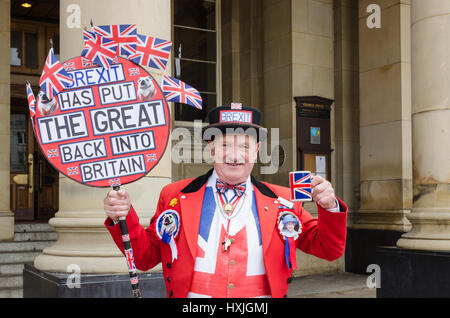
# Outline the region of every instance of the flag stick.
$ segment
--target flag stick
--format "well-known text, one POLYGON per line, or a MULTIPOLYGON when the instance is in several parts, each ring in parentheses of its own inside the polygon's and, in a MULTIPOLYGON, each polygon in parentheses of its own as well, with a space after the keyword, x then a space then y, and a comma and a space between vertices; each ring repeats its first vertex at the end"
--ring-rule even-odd
MULTIPOLYGON (((141 296, 138 277, 136 273, 135 264, 133 256, 132 249, 127 226, 126 221, 126 217, 120 217, 119 222, 121 231, 125 254, 127 261, 129 272, 130 281, 134 298, 141 298, 141 296), (130 253, 126 253, 129 249, 130 253)), ((120 186, 113 186, 113 190, 118 191, 120 190, 120 186)))

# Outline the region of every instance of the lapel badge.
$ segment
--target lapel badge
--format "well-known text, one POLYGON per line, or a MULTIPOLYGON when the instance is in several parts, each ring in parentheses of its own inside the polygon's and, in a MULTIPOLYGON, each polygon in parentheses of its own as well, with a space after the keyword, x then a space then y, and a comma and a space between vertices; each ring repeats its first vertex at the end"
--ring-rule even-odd
POLYGON ((180 218, 178 212, 170 209, 165 211, 160 214, 156 221, 156 232, 157 236, 161 239, 161 241, 169 245, 171 250, 172 256, 172 263, 177 257, 177 246, 174 238, 178 236, 180 225, 180 218))
POLYGON ((289 209, 293 209, 294 207, 294 203, 281 197, 278 197, 278 200, 280 203, 281 204, 289 209))
POLYGON ((172 208, 175 207, 178 203, 178 199, 176 198, 174 198, 170 201, 169 206, 171 206, 172 208))

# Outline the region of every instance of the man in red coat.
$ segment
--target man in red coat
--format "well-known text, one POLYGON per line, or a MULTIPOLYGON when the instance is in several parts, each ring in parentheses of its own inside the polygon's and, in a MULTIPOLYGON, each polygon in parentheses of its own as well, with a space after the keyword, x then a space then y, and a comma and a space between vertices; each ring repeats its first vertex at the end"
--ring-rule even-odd
POLYGON ((301 203, 289 201, 290 189, 258 181, 251 174, 262 139, 266 137, 266 130, 261 127, 261 112, 251 107, 221 106, 211 111, 208 116, 210 124, 204 132, 204 138, 209 141, 213 167, 206 175, 169 184, 162 189, 155 214, 147 228, 142 227, 126 190, 110 191, 104 201, 104 208, 108 217, 104 223, 118 247, 124 252, 118 219, 125 216, 132 245, 136 268, 145 271, 162 262, 167 293, 167 297, 286 297, 292 271, 296 268, 295 249, 332 261, 343 255, 345 249, 347 206, 336 197, 330 183, 318 175, 311 179, 312 197, 318 208, 318 218, 314 218, 302 208, 301 203))

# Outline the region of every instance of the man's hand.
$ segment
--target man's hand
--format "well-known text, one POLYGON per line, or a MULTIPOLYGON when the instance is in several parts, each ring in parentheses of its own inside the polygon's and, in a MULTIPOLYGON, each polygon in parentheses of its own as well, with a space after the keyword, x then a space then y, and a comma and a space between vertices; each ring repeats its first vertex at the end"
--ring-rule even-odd
POLYGON ((131 201, 128 193, 124 190, 114 191, 116 190, 110 190, 104 200, 104 210, 107 216, 113 220, 118 221, 120 217, 126 217, 129 212, 131 205, 131 201))
POLYGON ((314 176, 311 180, 312 193, 312 197, 313 201, 324 209, 332 209, 337 207, 336 203, 336 199, 333 187, 332 187, 331 183, 320 176, 314 176))

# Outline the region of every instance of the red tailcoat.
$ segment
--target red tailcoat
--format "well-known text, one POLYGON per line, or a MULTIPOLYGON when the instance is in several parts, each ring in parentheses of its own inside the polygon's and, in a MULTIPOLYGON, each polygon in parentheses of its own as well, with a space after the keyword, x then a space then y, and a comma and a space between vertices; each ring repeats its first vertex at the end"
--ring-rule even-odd
MULTIPOLYGON (((203 199, 207 181, 212 172, 211 169, 206 175, 193 179, 186 179, 165 186, 161 191, 156 213, 152 219, 149 227, 145 229, 139 224, 139 220, 135 211, 132 207, 126 219, 136 266, 139 270, 146 271, 162 262, 167 294, 167 297, 186 297, 190 289, 197 251, 197 242, 203 199), (168 209, 176 210, 180 216, 181 220, 179 233, 175 239, 178 251, 178 257, 173 263, 171 250, 168 244, 162 242, 157 235, 155 224, 157 217, 168 209), (174 206, 168 204, 176 202, 174 206)), ((260 182, 252 176, 259 219, 262 242, 264 263, 272 297, 283 297, 287 294, 288 283, 291 273, 286 265, 284 240, 280 236, 277 227, 277 219, 280 207, 277 197, 290 198, 290 192, 289 188, 260 182)), ((332 261, 342 256, 345 250, 347 206, 338 198, 342 212, 330 212, 318 206, 318 218, 313 218, 307 211, 303 209, 301 203, 295 203, 294 210, 302 224, 302 231, 296 242, 297 247, 304 252, 327 260, 332 261)), ((110 232, 117 246, 124 252, 119 224, 113 225, 109 217, 104 224, 110 232)))

